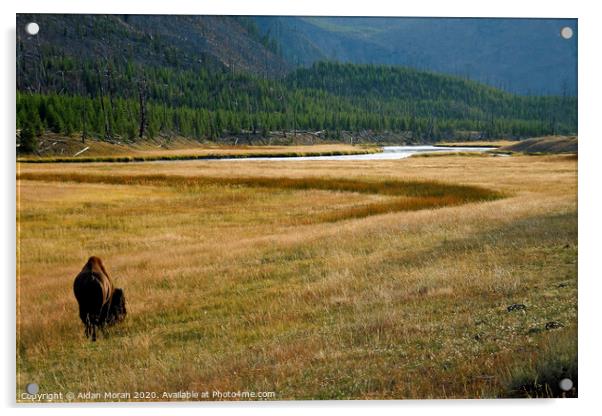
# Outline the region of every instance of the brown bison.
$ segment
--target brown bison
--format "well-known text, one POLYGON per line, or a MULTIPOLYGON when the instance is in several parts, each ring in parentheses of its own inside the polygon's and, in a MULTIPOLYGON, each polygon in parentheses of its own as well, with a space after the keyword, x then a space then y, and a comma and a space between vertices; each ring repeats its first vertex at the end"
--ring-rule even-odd
POLYGON ((92 337, 92 341, 96 341, 96 328, 103 329, 105 325, 111 325, 120 322, 125 318, 126 314, 125 296, 123 290, 119 288, 115 289, 109 276, 100 258, 94 256, 90 257, 80 273, 76 276, 73 287, 75 296, 79 305, 80 317, 85 327, 85 337, 92 337))

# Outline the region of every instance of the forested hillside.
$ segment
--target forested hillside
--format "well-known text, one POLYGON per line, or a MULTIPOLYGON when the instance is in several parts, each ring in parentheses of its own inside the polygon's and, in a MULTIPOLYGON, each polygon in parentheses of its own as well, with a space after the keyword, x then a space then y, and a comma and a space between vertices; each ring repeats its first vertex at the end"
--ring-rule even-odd
POLYGON ((262 16, 254 18, 263 33, 273 38, 280 47, 283 57, 293 65, 309 65, 320 60, 336 60, 341 62, 398 65, 461 76, 512 92, 527 95, 569 94, 575 96, 577 89, 577 19, 529 19, 453 18, 331 17, 262 16), (560 37, 560 29, 565 26, 571 27, 575 34, 570 40, 560 37))
POLYGON ((272 38, 261 34, 251 17, 239 16, 132 15, 75 15, 53 14, 18 14, 17 19, 17 50, 18 80, 31 81, 27 77, 35 74, 28 65, 37 65, 39 60, 61 56, 69 56, 77 59, 114 60, 122 64, 130 62, 152 67, 229 69, 267 76, 279 76, 291 69, 277 53, 277 46, 272 38), (28 36, 23 29, 29 21, 37 22, 41 29, 37 36, 28 36))
MULTIPOLYGON (((220 35, 229 39, 220 42, 205 29, 206 42, 223 51, 218 55, 197 50, 183 31, 161 26, 165 20, 171 25, 176 24, 164 16, 154 22, 152 36, 133 29, 133 22, 147 17, 91 17, 88 23, 66 29, 69 17, 51 15, 38 38, 19 33, 17 49, 17 125, 22 137, 31 138, 48 131, 114 140, 131 141, 158 136, 180 136, 212 140, 228 135, 267 136, 271 133, 302 130, 318 131, 327 139, 336 140, 345 132, 352 135, 367 131, 377 134, 387 132, 399 133, 400 140, 418 142, 452 138, 467 130, 483 138, 518 137, 577 132, 576 98, 567 96, 538 97, 513 95, 466 79, 396 66, 346 64, 333 62, 319 62, 310 67, 280 72, 284 67, 278 56, 278 48, 270 37, 260 34, 253 22, 245 18, 221 18, 226 26, 239 28, 234 37, 244 36, 249 45, 260 45, 268 63, 264 69, 251 70, 243 52, 235 53, 242 45, 225 32, 220 35), (178 42, 165 42, 160 39, 180 33, 178 42), (227 66, 219 56, 239 57, 227 66), (57 41, 62 35, 66 39, 64 43, 57 41)), ((34 150, 36 139, 30 139, 34 146, 24 146, 22 150, 34 150)))

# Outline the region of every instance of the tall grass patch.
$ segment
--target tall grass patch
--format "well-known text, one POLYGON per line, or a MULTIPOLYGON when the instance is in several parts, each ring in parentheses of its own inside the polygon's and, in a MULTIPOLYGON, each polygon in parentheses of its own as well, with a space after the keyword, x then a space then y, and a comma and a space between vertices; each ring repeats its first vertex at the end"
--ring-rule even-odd
POLYGON ((399 211, 409 211, 447 206, 479 201, 490 201, 504 197, 503 193, 477 186, 450 184, 435 181, 385 180, 379 181, 333 178, 310 177, 306 178, 270 177, 227 177, 160 175, 107 175, 72 173, 51 173, 27 172, 18 174, 18 179, 28 180, 128 185, 164 186, 190 188, 205 186, 236 186, 291 190, 318 190, 340 192, 349 192, 365 194, 378 194, 397 198, 390 200, 350 208, 320 215, 315 218, 308 217, 300 222, 309 223, 324 221, 329 222, 352 218, 358 218, 374 215, 399 211))

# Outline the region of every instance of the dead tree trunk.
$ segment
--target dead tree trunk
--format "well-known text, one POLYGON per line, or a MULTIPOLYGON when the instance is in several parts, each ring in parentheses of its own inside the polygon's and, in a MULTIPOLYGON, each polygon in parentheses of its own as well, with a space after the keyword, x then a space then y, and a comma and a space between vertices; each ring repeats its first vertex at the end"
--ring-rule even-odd
POLYGON ((83 126, 81 138, 82 139, 82 143, 85 143, 85 141, 87 137, 87 101, 86 103, 87 96, 84 96, 83 107, 83 121, 83 126))
POLYGON ((82 125, 81 140, 84 145, 86 140, 88 136, 87 125, 87 101, 89 97, 91 97, 89 93, 86 89, 84 85, 83 78, 83 70, 84 72, 83 65, 78 73, 80 73, 77 78, 77 82, 79 93, 82 98, 82 107, 81 111, 82 121, 82 125))
POLYGON ((96 69, 99 88, 100 94, 99 94, 101 109, 104 117, 105 131, 105 139, 109 141, 112 137, 111 127, 108 114, 105 107, 104 98, 104 90, 99 65, 96 69))
POLYGON ((112 70, 111 65, 107 63, 107 68, 105 74, 107 81, 107 90, 109 98, 110 110, 110 116, 112 120, 116 120, 116 114, 114 101, 113 97, 114 93, 113 74, 112 70))
POLYGON ((143 139, 147 124, 147 116, 146 112, 147 98, 147 89, 146 78, 142 78, 142 79, 139 83, 138 89, 139 95, 139 105, 140 109, 139 114, 139 137, 143 139))

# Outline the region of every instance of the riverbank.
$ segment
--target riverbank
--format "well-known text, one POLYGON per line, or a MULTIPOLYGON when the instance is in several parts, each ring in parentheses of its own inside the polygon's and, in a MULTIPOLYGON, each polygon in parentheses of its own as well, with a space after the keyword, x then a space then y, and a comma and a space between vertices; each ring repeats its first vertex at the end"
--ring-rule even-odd
POLYGON ((485 141, 479 140, 481 141, 469 141, 453 142, 449 142, 445 141, 434 144, 439 147, 449 147, 453 148, 458 147, 480 147, 497 148, 514 144, 519 143, 519 141, 515 140, 503 140, 485 141))
MULTIPOLYGON (((288 161, 343 160, 394 160, 407 158, 413 156, 427 156, 441 154, 447 154, 476 155, 487 156, 492 149, 488 147, 457 147, 451 148, 425 145, 421 146, 385 146, 381 148, 372 146, 356 146, 346 149, 331 148, 327 145, 307 146, 301 148, 305 151, 287 151, 292 147, 285 147, 286 151, 277 146, 267 147, 240 148, 233 152, 231 148, 217 150, 207 153, 200 153, 188 154, 184 153, 162 154, 155 154, 139 156, 113 156, 75 157, 63 158, 59 157, 31 158, 19 159, 18 162, 29 163, 118 163, 141 162, 169 162, 193 160, 249 161, 259 161, 263 160, 280 161, 284 160, 288 161)), ((329 145, 341 147, 346 145, 329 145)))
POLYGON ((59 155, 47 156, 26 156, 18 158, 17 162, 28 163, 86 163, 101 162, 112 163, 158 161, 200 160, 252 158, 281 158, 327 156, 354 155, 377 153, 381 151, 380 147, 367 145, 327 144, 291 146, 239 146, 203 145, 182 140, 174 144, 174 148, 166 149, 162 147, 154 148, 148 143, 142 144, 135 147, 125 147, 121 145, 113 145, 103 142, 95 142, 89 143, 89 150, 82 152, 86 147, 82 148, 77 156, 63 156, 59 155), (116 153, 110 153, 112 149, 116 153))

